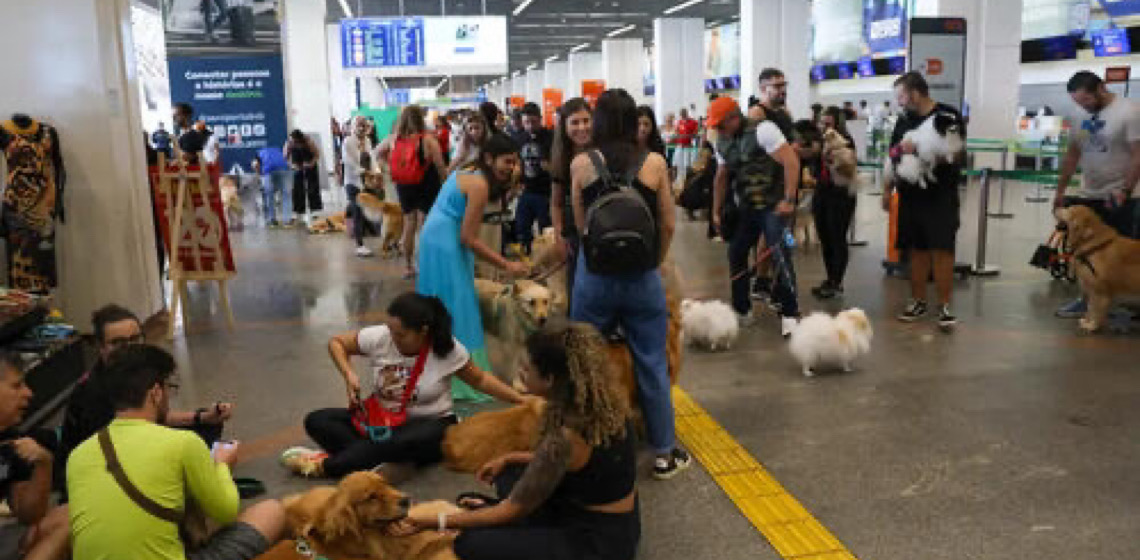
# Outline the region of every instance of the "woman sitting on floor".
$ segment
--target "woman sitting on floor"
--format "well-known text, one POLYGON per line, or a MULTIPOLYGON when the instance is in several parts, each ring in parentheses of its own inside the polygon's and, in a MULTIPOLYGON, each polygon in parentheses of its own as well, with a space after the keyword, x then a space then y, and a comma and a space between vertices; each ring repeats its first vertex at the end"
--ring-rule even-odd
POLYGON ((299 447, 290 449, 281 456, 282 463, 295 473, 304 476, 342 477, 352 472, 371 469, 383 463, 414 463, 421 466, 442 460, 441 445, 446 428, 458 421, 452 409, 451 378, 456 376, 478 390, 507 403, 522 403, 524 397, 475 365, 466 348, 452 336, 452 318, 438 298, 407 292, 394 300, 387 309, 388 318, 384 324, 331 337, 328 346, 330 355, 346 386, 349 407, 317 410, 307 415, 304 422, 307 434, 324 449, 324 453, 299 447), (363 356, 369 360, 370 372, 366 394, 361 393, 361 381, 350 361, 350 356, 363 356), (406 412, 406 420, 388 423, 382 420, 402 417, 406 412))
POLYGON ((522 371, 529 392, 547 398, 542 435, 534 451, 509 454, 487 463, 477 475, 482 482, 493 484, 500 499, 465 493, 458 505, 472 510, 444 516, 412 516, 405 524, 404 531, 457 529, 461 531, 453 549, 461 560, 570 559, 629 560, 635 556, 641 532, 636 481, 636 452, 633 429, 629 425, 629 405, 611 379, 605 341, 593 327, 584 323, 557 322, 531 335, 527 340, 528 360, 522 371))

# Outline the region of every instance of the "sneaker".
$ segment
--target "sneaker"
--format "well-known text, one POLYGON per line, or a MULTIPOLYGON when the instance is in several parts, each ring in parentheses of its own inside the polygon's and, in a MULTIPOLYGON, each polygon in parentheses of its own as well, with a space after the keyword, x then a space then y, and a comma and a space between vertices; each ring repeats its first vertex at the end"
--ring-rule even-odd
POLYGON ((1088 312, 1088 304, 1086 299, 1082 297, 1074 300, 1062 306, 1056 310, 1055 315, 1060 318, 1069 319, 1081 318, 1088 312))
POLYGON ((356 256, 364 258, 365 257, 370 257, 374 254, 372 250, 365 246, 358 246, 355 251, 356 256))
POLYGON ((684 470, 691 466, 692 459, 688 452, 678 447, 672 450, 669 454, 656 457, 653 472, 653 476, 658 480, 669 480, 684 470))
POLYGON ((949 305, 942 305, 940 308, 938 323, 939 327, 945 330, 951 329, 956 325, 957 321, 956 317, 951 312, 949 305))
POLYGON ((752 311, 748 311, 750 312, 743 314, 737 313, 737 317, 740 328, 748 328, 752 326, 756 323, 756 319, 752 311))
POLYGON ((269 222, 268 221, 267 227, 271 229, 275 229, 280 227, 279 221, 273 220, 269 222))
POLYGON ((926 315, 928 308, 927 303, 921 300, 912 299, 902 313, 897 316, 898 320, 909 323, 914 322, 926 315))
POLYGON ((789 316, 781 317, 781 334, 783 338, 788 338, 796 328, 799 322, 798 318, 789 316))
POLYGON ((294 447, 288 449, 282 453, 279 459, 280 463, 294 474, 304 477, 314 477, 321 476, 322 466, 323 461, 329 456, 326 453, 303 447, 294 447))
POLYGON ((843 290, 842 286, 835 286, 828 282, 825 282, 819 286, 811 290, 812 295, 819 299, 825 300, 834 298, 842 294, 843 290))
POLYGON ((760 277, 754 279, 750 288, 750 295, 753 300, 767 301, 771 301, 771 289, 772 281, 768 278, 758 278, 760 277))

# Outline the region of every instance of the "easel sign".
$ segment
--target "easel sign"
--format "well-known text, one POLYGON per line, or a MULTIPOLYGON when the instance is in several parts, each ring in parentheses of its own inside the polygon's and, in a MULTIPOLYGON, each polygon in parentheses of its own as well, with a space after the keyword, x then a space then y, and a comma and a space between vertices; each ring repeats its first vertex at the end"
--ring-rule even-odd
POLYGON ((187 282, 218 282, 220 302, 229 326, 233 327, 233 316, 228 297, 227 282, 237 275, 219 188, 220 171, 217 165, 188 165, 180 160, 169 165, 161 154, 159 164, 150 168, 150 176, 163 242, 170 259, 170 276, 176 295, 172 301, 172 318, 168 335, 173 338, 173 330, 180 303, 183 309, 183 323, 188 324, 186 313, 188 302, 187 282), (178 232, 177 248, 172 248, 172 232, 178 232))

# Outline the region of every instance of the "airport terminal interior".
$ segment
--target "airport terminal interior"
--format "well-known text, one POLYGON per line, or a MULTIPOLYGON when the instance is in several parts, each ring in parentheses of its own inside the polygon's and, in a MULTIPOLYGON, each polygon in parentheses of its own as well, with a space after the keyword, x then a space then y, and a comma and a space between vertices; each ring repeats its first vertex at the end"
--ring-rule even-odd
POLYGON ((1140 107, 1131 94, 1131 66, 1140 60, 1140 0, 52 0, 0 3, 0 77, 0 241, 0 559, 492 559, 1099 560, 1140 558, 1140 407, 1140 107))

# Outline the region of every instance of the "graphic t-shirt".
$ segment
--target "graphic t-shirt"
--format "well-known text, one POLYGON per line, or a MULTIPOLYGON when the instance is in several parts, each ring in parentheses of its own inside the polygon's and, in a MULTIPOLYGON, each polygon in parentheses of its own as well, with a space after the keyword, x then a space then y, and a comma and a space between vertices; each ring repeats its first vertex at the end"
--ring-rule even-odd
MULTIPOLYGON (((33 465, 21 459, 10 445, 0 445, 0 499, 10 500, 12 487, 16 483, 28 481, 32 476, 34 469, 33 465)), ((0 432, 0 443, 18 439, 22 436, 14 431, 0 432)))
POLYGON ((520 156, 523 168, 522 180, 527 192, 549 197, 551 193, 551 177, 549 171, 542 169, 542 160, 550 161, 553 136, 549 130, 543 128, 534 133, 524 133, 525 140, 520 151, 520 156))
MULTIPOLYGON (((1075 195, 1084 198, 1105 199, 1114 191, 1124 189, 1131 158, 1130 142, 1140 141, 1140 105, 1133 101, 1118 96, 1113 102, 1099 112, 1081 121, 1079 128, 1074 131, 1074 139, 1081 150, 1082 189, 1075 195)), ((1136 185, 1127 185, 1130 190, 1136 185)))
MULTIPOLYGON (((397 412, 418 356, 405 356, 396 348, 387 325, 364 328, 358 334, 357 343, 361 351, 369 360, 372 371, 372 378, 366 386, 367 396, 377 394, 383 407, 397 412)), ((453 350, 443 358, 430 351, 407 410, 408 417, 440 417, 452 413, 450 378, 470 361, 469 353, 459 341, 455 340, 453 350)))

